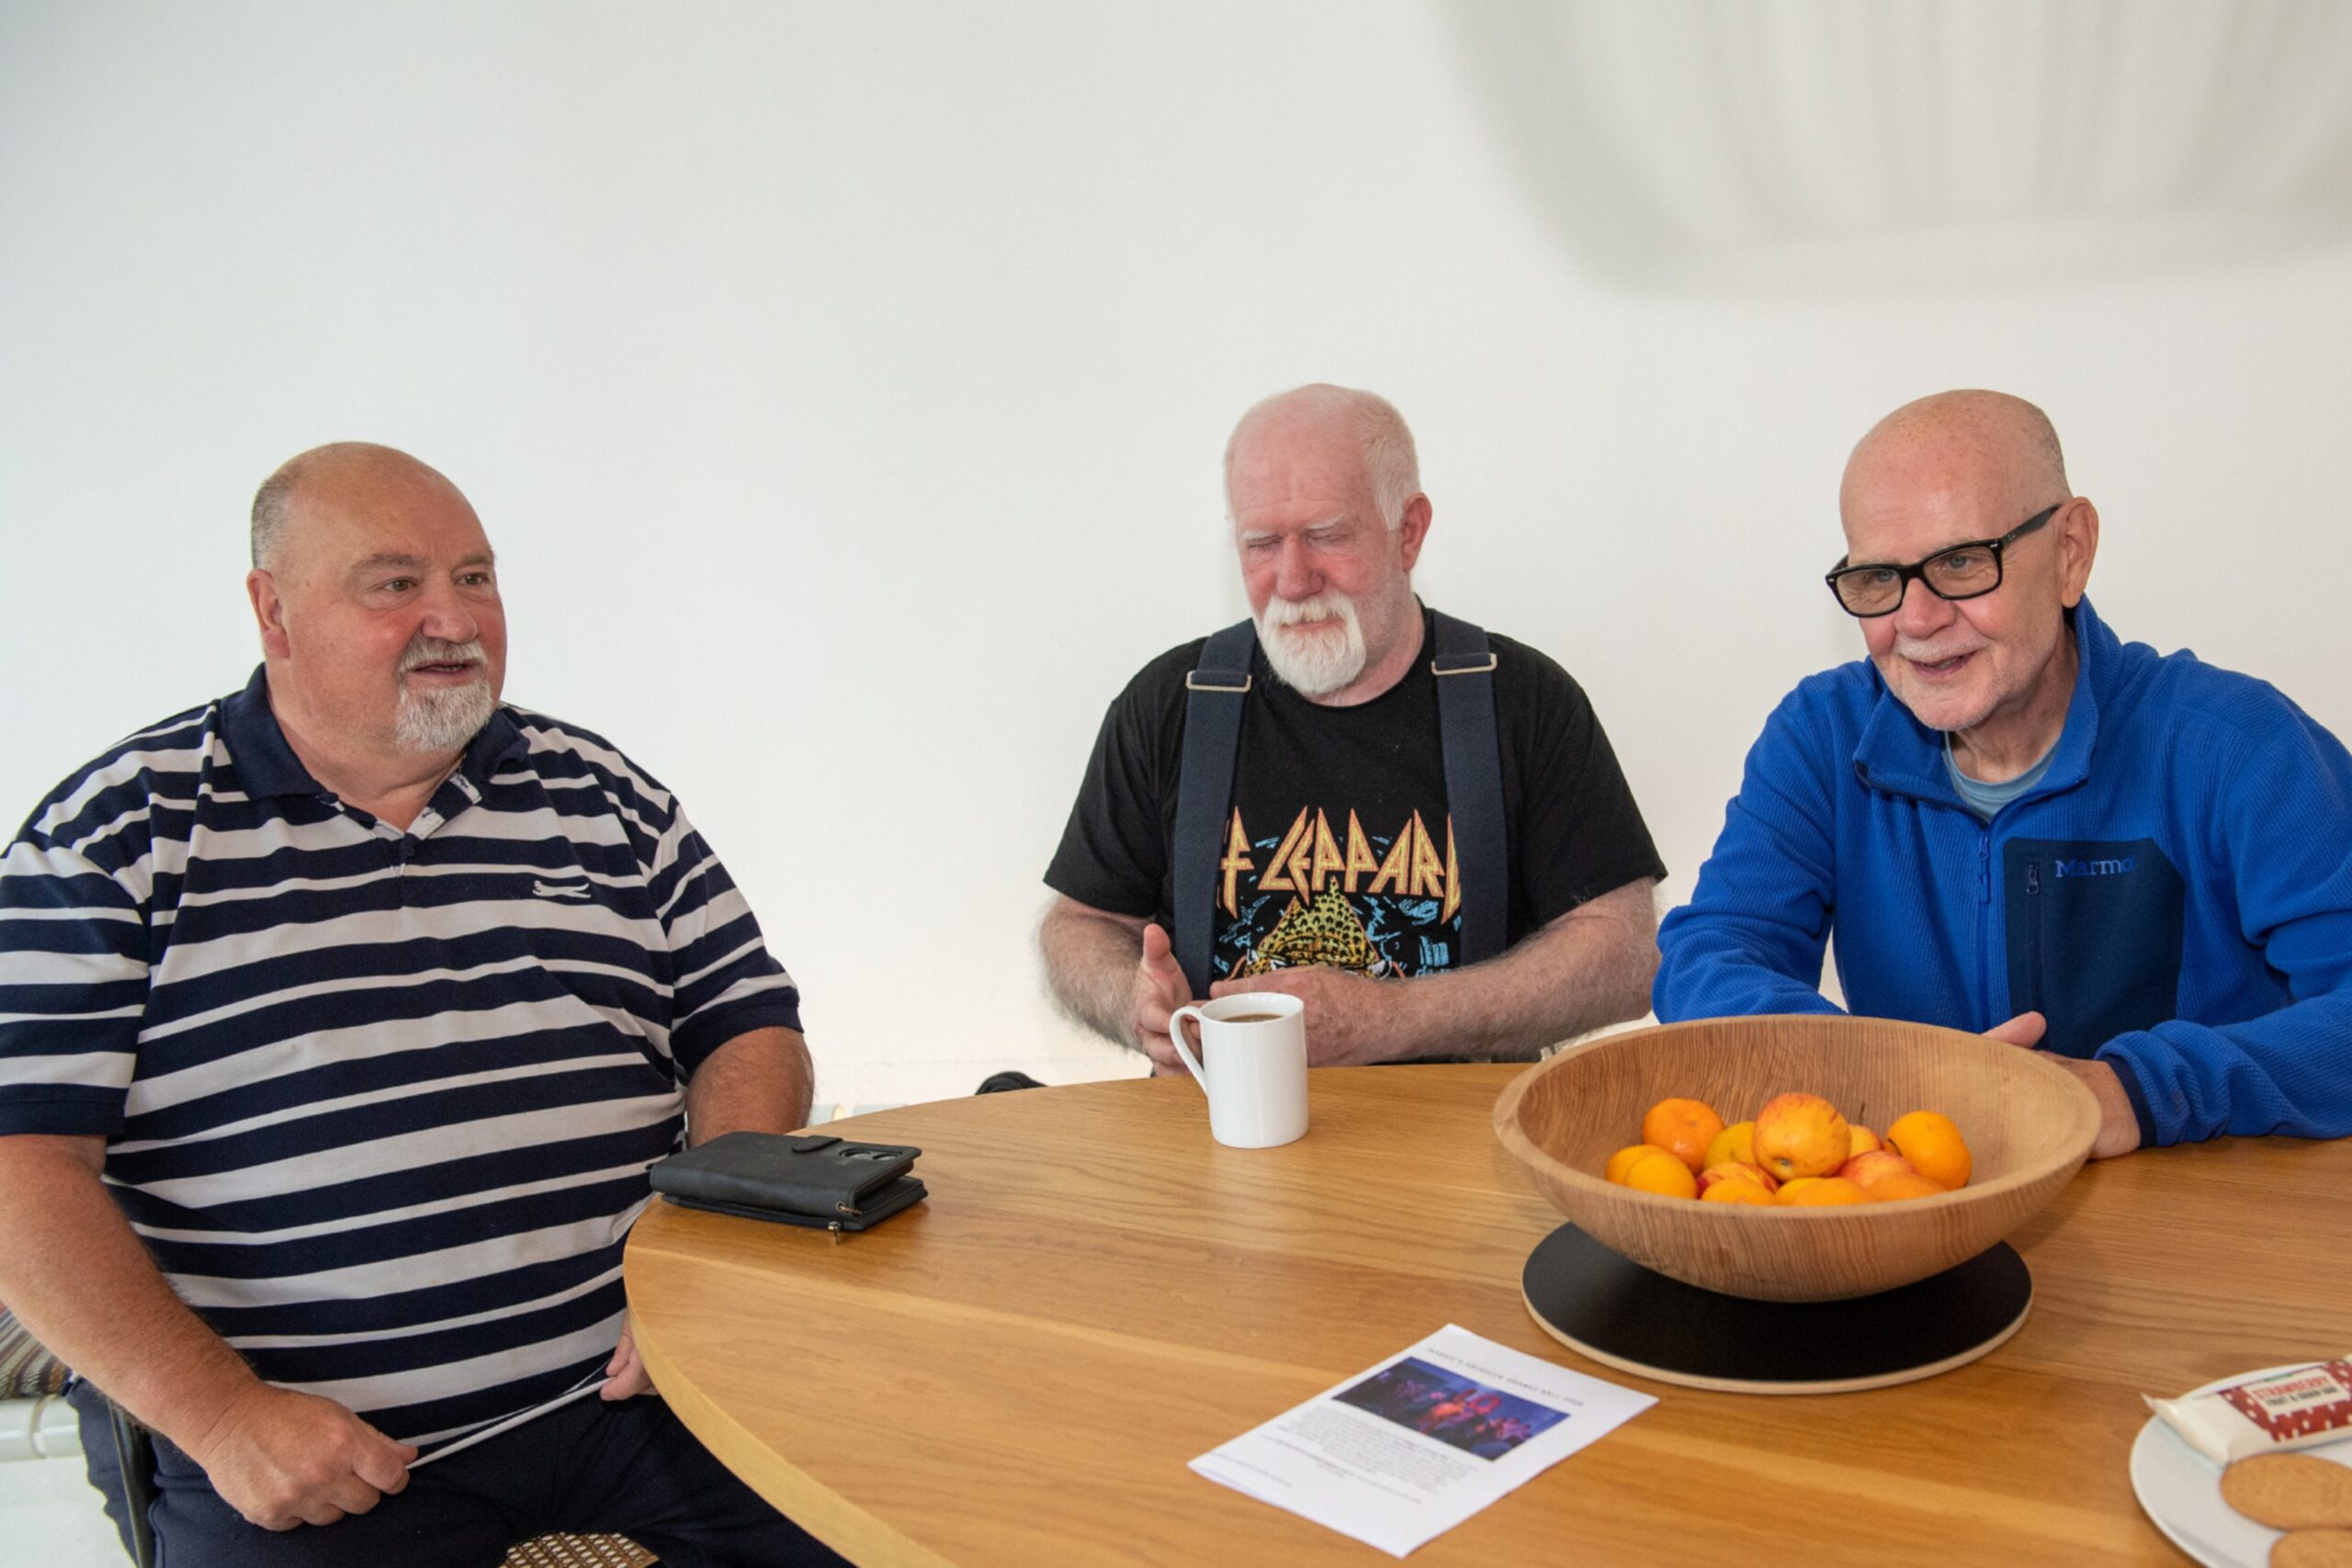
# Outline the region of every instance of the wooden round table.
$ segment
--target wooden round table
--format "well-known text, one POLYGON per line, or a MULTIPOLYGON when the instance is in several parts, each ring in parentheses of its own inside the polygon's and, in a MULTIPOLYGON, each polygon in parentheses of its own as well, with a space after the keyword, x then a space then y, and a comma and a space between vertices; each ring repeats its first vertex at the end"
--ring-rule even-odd
POLYGON ((2220 1375, 2352 1349, 2352 1299, 2344 1256, 2352 1141, 2224 1140, 2090 1166, 2013 1241, 2034 1271, 2035 1303, 2021 1332, 1984 1359, 1924 1382, 1861 1393, 1770 1399, 1653 1384, 1583 1359, 1541 1331, 1521 1303, 1521 1267, 1559 1220, 1493 1138, 1488 1115, 1513 1066, 1458 1066, 1317 1070, 1306 1138, 1272 1151, 1227 1150, 1209 1138, 1204 1098, 1188 1078, 1120 1080, 911 1106, 825 1129, 920 1147, 930 1201, 869 1233, 845 1236, 651 1204, 629 1240, 625 1270, 639 1350, 671 1405, 719 1458, 783 1510, 860 1564, 1370 1562, 1376 1551, 1194 1475, 1186 1462, 1451 1322, 1524 1351, 1658 1395, 1658 1405, 1413 1554, 1415 1563, 1787 1562, 2158 1563, 2184 1561, 2139 1511, 2125 1468, 2146 1393, 2175 1394, 2220 1375))

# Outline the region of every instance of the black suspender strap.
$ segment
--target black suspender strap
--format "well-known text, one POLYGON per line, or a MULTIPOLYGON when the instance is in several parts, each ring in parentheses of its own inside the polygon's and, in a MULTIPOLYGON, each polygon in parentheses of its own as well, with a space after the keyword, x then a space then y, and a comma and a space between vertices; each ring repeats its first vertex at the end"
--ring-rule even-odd
POLYGON ((1497 659, 1482 628, 1433 611, 1434 657, 1445 785, 1457 857, 1463 964, 1475 964, 1504 952, 1508 897, 1505 816, 1493 683, 1497 659))
POLYGON ((1256 640, 1252 622, 1245 620, 1211 636, 1187 682, 1186 714, 1171 849, 1173 914, 1172 950, 1196 1001, 1208 995, 1216 874, 1231 798, 1239 732, 1256 640))

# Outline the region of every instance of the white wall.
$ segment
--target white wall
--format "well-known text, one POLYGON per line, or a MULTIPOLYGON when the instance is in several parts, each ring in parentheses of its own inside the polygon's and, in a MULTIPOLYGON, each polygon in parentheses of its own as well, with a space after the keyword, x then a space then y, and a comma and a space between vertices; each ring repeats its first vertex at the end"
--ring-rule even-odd
POLYGON ((1139 662, 1242 608, 1222 538, 1216 462, 1229 422, 1259 394, 1312 378, 1377 387, 1415 422, 1438 518, 1421 577, 1431 600, 1548 649, 1591 690, 1683 894, 1765 711, 1792 681, 1859 649, 1816 578, 1838 553, 1834 485, 1851 440, 1896 401, 1950 385, 1994 385, 2043 402, 2109 526, 2093 596, 2124 634, 2267 674, 2339 731, 2352 716, 2336 615, 2350 561, 2335 481, 2352 329, 2352 252, 2324 243, 2236 265, 2021 286, 1673 293, 1601 281, 1514 172, 1453 15, 1422 5, 181 6, 14 0, 0 14, 0 797, 11 826, 61 774, 133 726, 239 685, 257 655, 239 588, 249 493, 283 457, 323 439, 369 437, 413 449, 469 491, 501 551, 514 636, 509 695, 607 733, 675 789, 737 874, 803 987, 823 1100, 891 1101, 956 1094, 1004 1064, 1061 1080, 1131 1069, 1050 1015, 1031 957, 1039 883, 1103 705, 1139 662))

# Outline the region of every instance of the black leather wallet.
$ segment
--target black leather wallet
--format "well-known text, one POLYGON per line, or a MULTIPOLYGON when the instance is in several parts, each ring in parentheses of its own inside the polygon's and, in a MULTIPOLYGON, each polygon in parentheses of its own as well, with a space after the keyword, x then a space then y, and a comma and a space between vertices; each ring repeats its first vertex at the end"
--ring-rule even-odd
POLYGON ((920 1148, 851 1142, 831 1135, 735 1132, 657 1163, 650 1170, 651 1187, 671 1202, 752 1218, 843 1231, 863 1231, 927 1196, 923 1182, 909 1174, 920 1148))

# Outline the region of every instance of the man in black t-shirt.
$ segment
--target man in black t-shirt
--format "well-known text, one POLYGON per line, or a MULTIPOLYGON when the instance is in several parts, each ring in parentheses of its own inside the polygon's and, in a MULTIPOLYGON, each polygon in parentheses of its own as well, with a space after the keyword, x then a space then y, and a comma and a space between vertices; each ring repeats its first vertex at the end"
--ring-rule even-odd
MULTIPOLYGON (((1392 406, 1371 393, 1312 385, 1266 400, 1243 417, 1225 454, 1228 504, 1257 637, 1216 866, 1209 966, 1212 996, 1275 989, 1304 998, 1310 1062, 1333 1065, 1436 1057, 1529 1057, 1553 1042, 1644 1012, 1657 958, 1652 884, 1665 873, 1600 726, 1574 680, 1543 654, 1506 637, 1489 637, 1508 874, 1502 955, 1462 964, 1464 880, 1441 743, 1433 618, 1413 594, 1409 576, 1431 521, 1408 429, 1392 406)), ((1111 705, 1046 882, 1058 895, 1039 936, 1055 996, 1080 1021, 1149 1055, 1158 1071, 1182 1071, 1167 1032, 1170 1012, 1195 998, 1170 947, 1177 873, 1171 863, 1189 675, 1204 647, 1195 640, 1149 662, 1111 705)))

